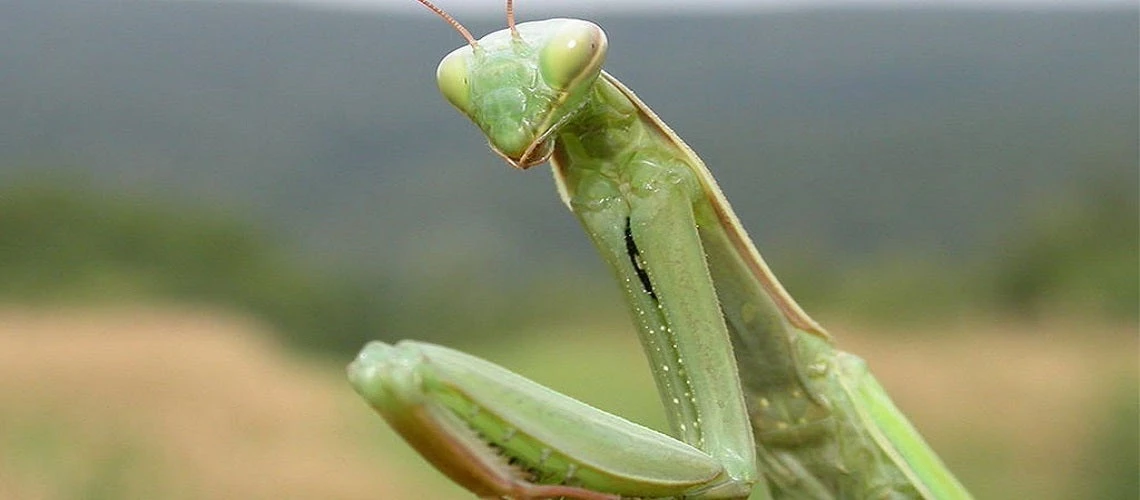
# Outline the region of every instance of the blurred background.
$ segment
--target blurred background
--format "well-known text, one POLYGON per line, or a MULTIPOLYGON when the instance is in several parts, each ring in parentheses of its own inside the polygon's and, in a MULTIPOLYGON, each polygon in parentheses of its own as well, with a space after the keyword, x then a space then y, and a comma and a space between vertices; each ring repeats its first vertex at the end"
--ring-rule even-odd
MULTIPOLYGON (((546 166, 517 173, 488 151, 478 131, 440 98, 433 82, 436 62, 462 41, 446 24, 410 0, 309 3, 112 0, 5 0, 0 9, 0 499, 206 498, 469 498, 413 454, 351 393, 342 369, 366 340, 413 338, 447 344, 487 357, 550 386, 660 429, 664 420, 619 294, 576 222, 558 200, 546 166)), ((860 354, 936 449, 979 498, 1137 498, 1138 486, 1138 107, 1138 7, 1132 1, 876 2, 601 2, 526 0, 517 5, 521 20, 558 16, 592 19, 606 29, 611 47, 606 68, 633 89, 704 158, 778 275, 847 350, 860 354)), ((441 1, 478 36, 504 25, 500 2, 441 1)))

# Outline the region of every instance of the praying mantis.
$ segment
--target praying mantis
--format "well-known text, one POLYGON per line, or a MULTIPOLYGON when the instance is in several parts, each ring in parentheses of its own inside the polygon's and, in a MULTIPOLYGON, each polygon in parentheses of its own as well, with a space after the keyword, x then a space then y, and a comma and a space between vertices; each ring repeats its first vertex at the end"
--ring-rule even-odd
POLYGON ((484 132, 493 151, 519 170, 550 161, 560 197, 579 220, 622 287, 665 409, 671 436, 656 432, 565 396, 482 359, 444 347, 419 342, 369 343, 347 368, 352 387, 418 452, 453 480, 482 498, 611 500, 623 498, 772 499, 964 499, 968 493, 895 406, 858 357, 835 349, 831 338, 785 291, 752 243, 707 168, 691 149, 622 83, 601 69, 608 49, 604 31, 590 22, 566 18, 515 24, 512 0, 507 0, 507 28, 477 40, 452 17, 426 0, 417 0, 452 24, 469 43, 444 57, 436 74, 442 95, 484 132))

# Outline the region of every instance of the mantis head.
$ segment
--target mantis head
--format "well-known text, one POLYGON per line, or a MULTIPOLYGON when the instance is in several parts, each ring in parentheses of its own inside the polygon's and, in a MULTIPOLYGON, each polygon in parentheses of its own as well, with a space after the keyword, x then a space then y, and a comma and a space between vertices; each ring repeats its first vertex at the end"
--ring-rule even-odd
POLYGON ((606 54, 607 42, 604 32, 593 23, 572 19, 553 19, 520 24, 488 35, 452 52, 443 59, 437 70, 438 85, 445 98, 478 126, 487 137, 491 148, 512 166, 523 169, 545 162, 552 154, 556 130, 580 109, 599 74, 606 54))

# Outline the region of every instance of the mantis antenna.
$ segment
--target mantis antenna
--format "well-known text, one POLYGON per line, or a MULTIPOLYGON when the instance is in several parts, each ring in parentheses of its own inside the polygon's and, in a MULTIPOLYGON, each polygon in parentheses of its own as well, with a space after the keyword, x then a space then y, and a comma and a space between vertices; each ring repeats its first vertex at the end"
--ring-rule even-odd
POLYGON ((513 4, 513 0, 506 0, 506 9, 507 25, 510 32, 513 38, 518 38, 519 34, 516 27, 513 4))
MULTIPOLYGON (((450 24, 452 25, 455 30, 459 32, 465 39, 471 47, 477 47, 477 42, 466 28, 460 24, 457 20, 445 11, 426 0, 416 0, 420 3, 434 12, 450 24)), ((510 13, 511 6, 511 2, 508 0, 508 18, 511 23, 512 30, 513 32, 513 18, 510 13)))

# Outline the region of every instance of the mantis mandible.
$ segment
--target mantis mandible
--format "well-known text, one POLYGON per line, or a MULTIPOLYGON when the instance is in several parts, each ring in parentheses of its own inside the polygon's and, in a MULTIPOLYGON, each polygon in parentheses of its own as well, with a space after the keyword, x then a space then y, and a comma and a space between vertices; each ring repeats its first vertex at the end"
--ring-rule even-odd
POLYGON ((469 43, 443 58, 436 73, 441 94, 484 132, 492 149, 519 170, 550 161, 560 196, 583 225, 623 289, 666 412, 673 438, 578 402, 484 360, 440 346, 409 341, 396 344, 368 343, 348 370, 354 389, 411 445, 444 474, 481 497, 528 499, 561 497, 586 500, 631 498, 741 499, 746 498, 970 498, 968 494, 892 402, 858 357, 836 350, 829 335, 792 299, 766 265, 706 167, 687 145, 624 85, 601 69, 607 48, 605 32, 590 22, 561 18, 515 25, 512 2, 507 0, 507 28, 476 40, 458 22, 426 0, 418 0, 453 25, 469 43))

